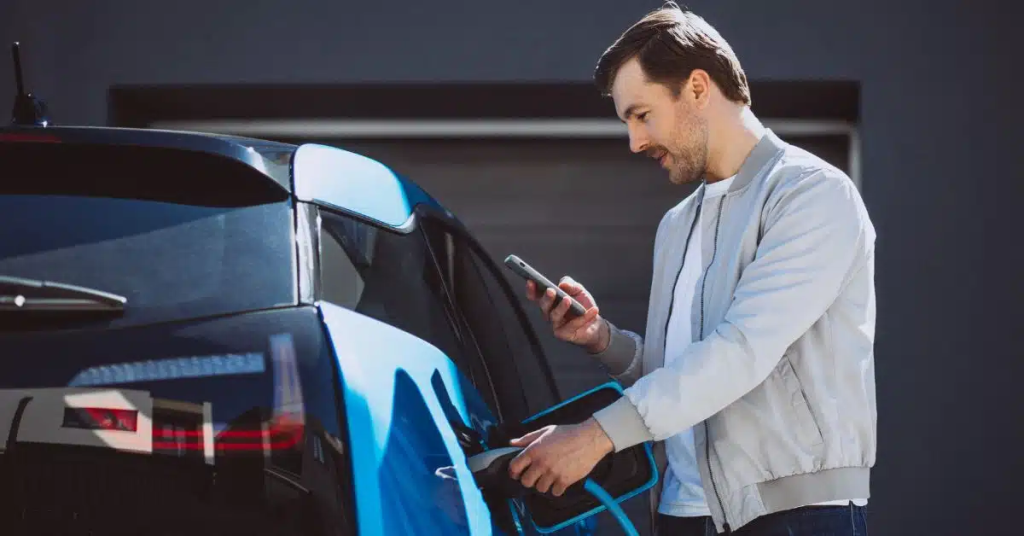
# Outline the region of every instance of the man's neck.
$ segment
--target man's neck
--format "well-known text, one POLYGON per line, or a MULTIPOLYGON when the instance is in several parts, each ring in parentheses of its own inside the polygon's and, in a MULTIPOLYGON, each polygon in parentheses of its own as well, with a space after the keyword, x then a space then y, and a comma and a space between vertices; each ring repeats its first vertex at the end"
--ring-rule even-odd
POLYGON ((706 178, 708 183, 717 182, 726 178, 736 175, 751 152, 760 140, 766 129, 749 108, 745 106, 739 109, 733 109, 723 117, 722 127, 713 140, 714 146, 710 152, 706 178))

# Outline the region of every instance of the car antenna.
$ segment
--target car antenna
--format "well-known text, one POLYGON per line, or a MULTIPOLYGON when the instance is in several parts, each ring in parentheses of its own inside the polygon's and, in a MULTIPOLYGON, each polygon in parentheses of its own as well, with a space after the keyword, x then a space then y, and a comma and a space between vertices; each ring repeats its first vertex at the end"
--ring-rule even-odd
POLYGON ((14 42, 12 46, 12 54, 13 58, 17 91, 15 98, 12 115, 12 124, 18 126, 38 126, 45 127, 50 125, 46 103, 31 94, 25 92, 20 57, 20 42, 14 42))

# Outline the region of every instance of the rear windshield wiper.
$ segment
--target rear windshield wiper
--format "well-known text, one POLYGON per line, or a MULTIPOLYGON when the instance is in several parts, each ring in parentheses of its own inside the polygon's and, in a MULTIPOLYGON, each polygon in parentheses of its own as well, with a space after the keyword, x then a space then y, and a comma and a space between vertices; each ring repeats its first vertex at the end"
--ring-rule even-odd
POLYGON ((56 282, 12 277, 0 275, 0 312, 27 311, 63 313, 88 312, 122 312, 127 301, 125 297, 95 289, 56 282))

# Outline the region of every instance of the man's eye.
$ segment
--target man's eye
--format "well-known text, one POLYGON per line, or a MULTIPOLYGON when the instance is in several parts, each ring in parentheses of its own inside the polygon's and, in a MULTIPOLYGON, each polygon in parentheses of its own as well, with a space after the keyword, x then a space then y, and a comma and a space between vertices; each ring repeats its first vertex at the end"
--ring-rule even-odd
POLYGON ((647 118, 648 118, 649 112, 643 112, 636 117, 642 122, 646 122, 647 118))

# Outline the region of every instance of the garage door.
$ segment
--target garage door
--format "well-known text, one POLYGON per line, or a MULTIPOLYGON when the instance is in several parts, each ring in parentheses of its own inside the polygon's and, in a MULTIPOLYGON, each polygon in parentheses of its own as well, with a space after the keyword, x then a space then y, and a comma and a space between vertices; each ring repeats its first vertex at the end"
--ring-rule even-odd
MULTIPOLYGON (((514 252, 554 280, 568 274, 581 282, 593 293, 605 316, 621 327, 643 333, 651 280, 653 237, 662 215, 695 188, 670 184, 664 171, 651 159, 631 154, 624 139, 553 140, 319 140, 377 158, 419 183, 463 220, 498 262, 514 252)), ((554 338, 534 307, 521 296, 548 355, 562 396, 567 397, 607 380, 603 372, 582 350, 554 338)), ((787 138, 847 170, 849 140, 844 136, 787 138)), ((522 282, 509 272, 506 276, 515 288, 522 288, 522 282)))

